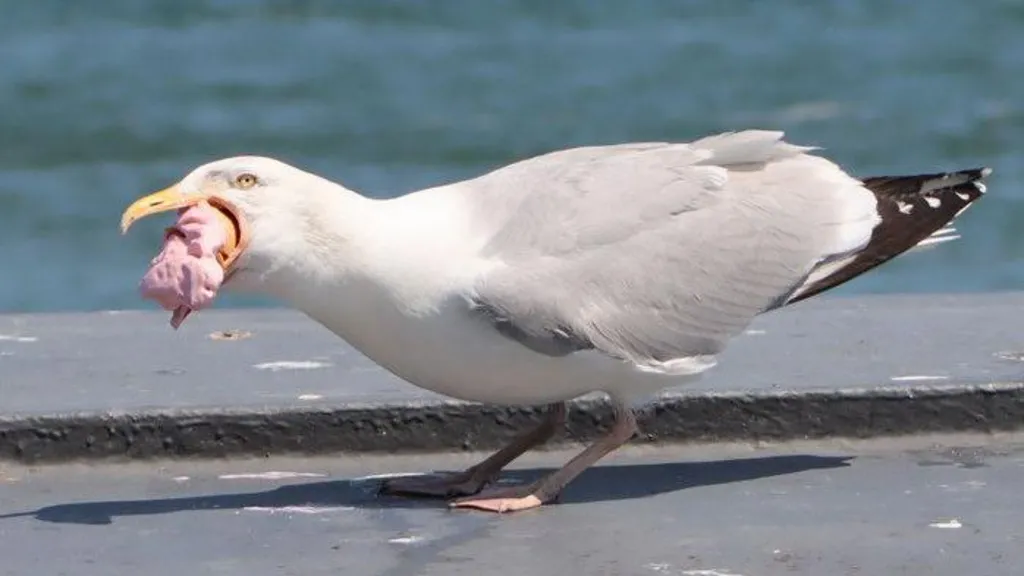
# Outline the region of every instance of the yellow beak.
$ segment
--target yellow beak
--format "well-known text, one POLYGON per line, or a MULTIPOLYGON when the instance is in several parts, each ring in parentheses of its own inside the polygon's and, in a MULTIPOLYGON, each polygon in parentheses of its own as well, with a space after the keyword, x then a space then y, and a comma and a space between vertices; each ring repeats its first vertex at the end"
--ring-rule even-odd
POLYGON ((125 234, 132 224, 142 218, 159 213, 193 206, 209 198, 200 194, 183 194, 176 184, 158 192, 148 195, 133 202, 124 212, 121 219, 121 233, 125 234))
POLYGON ((125 234, 132 224, 141 218, 160 213, 194 206, 205 201, 215 208, 218 216, 229 233, 225 245, 218 251, 217 258, 224 269, 228 270, 248 245, 250 236, 247 222, 233 203, 218 197, 204 194, 184 194, 176 185, 136 200, 124 212, 121 219, 121 234, 125 234))

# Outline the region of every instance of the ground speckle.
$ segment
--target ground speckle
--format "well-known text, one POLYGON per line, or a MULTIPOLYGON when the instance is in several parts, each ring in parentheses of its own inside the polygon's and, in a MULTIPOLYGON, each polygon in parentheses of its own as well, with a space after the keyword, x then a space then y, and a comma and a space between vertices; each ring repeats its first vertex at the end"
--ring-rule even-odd
POLYGON ((253 332, 242 330, 226 330, 224 331, 219 331, 209 334, 209 338, 213 340, 230 340, 228 341, 247 339, 253 336, 253 332))
POLYGON ((252 366, 259 370, 268 370, 272 371, 289 370, 306 370, 330 367, 332 365, 328 363, 315 361, 275 361, 256 364, 252 366))

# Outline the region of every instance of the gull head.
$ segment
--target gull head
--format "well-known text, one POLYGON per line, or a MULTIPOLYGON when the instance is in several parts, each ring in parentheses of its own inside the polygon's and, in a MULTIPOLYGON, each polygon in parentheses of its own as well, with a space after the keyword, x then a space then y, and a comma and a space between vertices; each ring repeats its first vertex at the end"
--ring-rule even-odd
POLYGON ((218 210, 231 229, 227 233, 231 240, 218 258, 226 272, 226 280, 237 280, 237 276, 264 275, 277 268, 299 263, 322 236, 324 215, 331 212, 330 204, 345 190, 339 185, 272 158, 253 156, 240 156, 215 161, 197 167, 172 186, 136 200, 124 211, 121 220, 122 235, 140 218, 171 211, 181 211, 204 202, 218 210))

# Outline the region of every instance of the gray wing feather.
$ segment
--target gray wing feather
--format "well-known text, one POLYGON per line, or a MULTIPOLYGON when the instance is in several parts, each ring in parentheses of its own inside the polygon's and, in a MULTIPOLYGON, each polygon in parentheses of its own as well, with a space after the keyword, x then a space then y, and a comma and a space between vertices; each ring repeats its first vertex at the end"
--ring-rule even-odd
POLYGON ((589 347, 642 366, 663 369, 671 360, 716 354, 757 315, 782 303, 835 244, 836 227, 844 224, 835 209, 836 185, 860 186, 826 160, 805 154, 806 149, 782 143, 780 133, 750 131, 716 136, 688 144, 651 143, 569 150, 515 164, 471 182, 472 203, 478 210, 476 221, 491 231, 480 253, 496 264, 478 279, 470 298, 473 308, 504 334, 541 353, 558 355, 589 347))

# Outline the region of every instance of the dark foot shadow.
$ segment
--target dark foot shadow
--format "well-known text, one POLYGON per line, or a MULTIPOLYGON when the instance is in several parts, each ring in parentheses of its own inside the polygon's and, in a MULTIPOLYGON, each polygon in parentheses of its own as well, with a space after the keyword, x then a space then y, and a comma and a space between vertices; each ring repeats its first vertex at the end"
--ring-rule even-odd
MULTIPOLYGON (((45 522, 101 525, 111 523, 115 517, 211 510, 237 510, 250 507, 277 508, 289 506, 317 506, 375 508, 444 508, 444 500, 377 495, 379 481, 341 480, 286 485, 263 492, 218 494, 159 499, 86 502, 48 506, 32 511, 0 515, 0 520, 30 516, 45 522)), ((775 456, 715 461, 601 466, 589 469, 567 488, 559 501, 562 505, 641 498, 688 488, 752 480, 813 470, 847 467, 852 457, 832 457, 805 455, 781 455, 775 456)), ((552 469, 510 470, 502 475, 502 481, 529 482, 552 469)))

